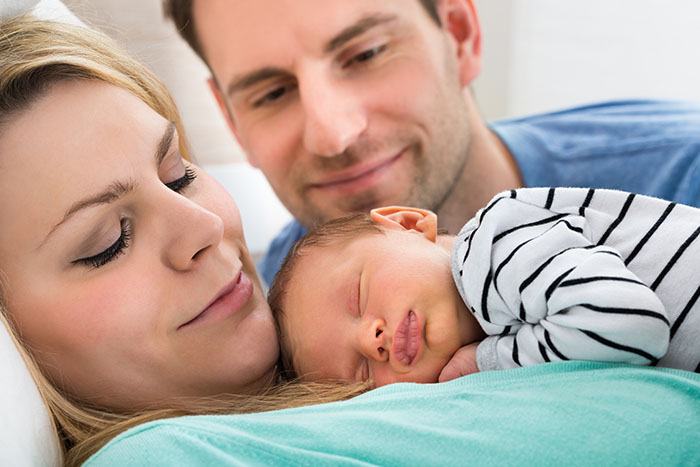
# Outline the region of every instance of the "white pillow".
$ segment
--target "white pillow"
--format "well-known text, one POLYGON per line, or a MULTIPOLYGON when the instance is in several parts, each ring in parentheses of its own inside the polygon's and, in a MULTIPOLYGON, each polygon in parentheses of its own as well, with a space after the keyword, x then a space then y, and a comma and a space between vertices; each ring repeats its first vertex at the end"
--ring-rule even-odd
MULTIPOLYGON (((44 404, 24 362, 11 339, 8 330, 0 323, 0 466, 59 466, 61 462, 59 442, 50 419, 48 411, 44 404)), ((59 0, 0 0, 0 19, 13 17, 31 11, 36 16, 42 19, 61 21, 74 24, 82 24, 59 0)))
POLYGON ((2 420, 0 424, 0 466, 45 466, 60 465, 60 456, 59 443, 46 408, 24 362, 11 339, 6 327, 0 323, 0 416, 2 420))
POLYGON ((48 20, 53 20, 78 25, 85 25, 59 0, 0 0, 0 19, 13 17, 31 11, 34 16, 41 19, 48 20))

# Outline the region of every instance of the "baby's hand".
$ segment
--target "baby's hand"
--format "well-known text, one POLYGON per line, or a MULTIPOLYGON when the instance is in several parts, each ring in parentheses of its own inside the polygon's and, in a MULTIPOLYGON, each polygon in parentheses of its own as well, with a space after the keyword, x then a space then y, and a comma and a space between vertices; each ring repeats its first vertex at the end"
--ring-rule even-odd
POLYGON ((441 371, 438 381, 441 382, 449 381, 458 377, 479 372, 477 364, 476 355, 477 347, 480 342, 474 342, 459 349, 441 371))

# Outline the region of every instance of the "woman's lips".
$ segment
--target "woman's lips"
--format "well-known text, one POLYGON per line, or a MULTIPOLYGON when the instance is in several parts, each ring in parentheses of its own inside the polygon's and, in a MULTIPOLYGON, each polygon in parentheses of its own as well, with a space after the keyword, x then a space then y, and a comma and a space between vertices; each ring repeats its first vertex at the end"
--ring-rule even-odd
POLYGON ((252 296, 254 288, 252 282, 244 272, 240 271, 239 275, 217 295, 215 299, 208 305, 199 314, 189 321, 179 326, 178 329, 195 324, 206 321, 222 319, 235 313, 242 309, 252 296))
POLYGON ((410 311, 407 315, 397 327, 394 334, 391 351, 395 358, 401 363, 408 366, 412 363, 420 350, 421 338, 421 330, 418 317, 414 311, 410 311))

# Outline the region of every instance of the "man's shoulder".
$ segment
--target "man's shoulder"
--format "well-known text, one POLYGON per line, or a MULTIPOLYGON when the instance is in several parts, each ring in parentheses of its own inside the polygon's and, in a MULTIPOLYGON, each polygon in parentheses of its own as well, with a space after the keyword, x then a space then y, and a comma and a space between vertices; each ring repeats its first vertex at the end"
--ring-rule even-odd
POLYGON ((616 125, 640 124, 644 125, 651 120, 656 120, 669 123, 682 122, 685 128, 700 122, 700 102, 676 100, 638 100, 613 100, 572 107, 556 111, 539 113, 525 116, 500 120, 490 123, 494 128, 523 125, 543 125, 561 123, 601 122, 616 125))
POLYGON ((684 145, 700 143, 700 103, 696 102, 661 100, 626 100, 622 101, 610 101, 545 113, 493 122, 491 128, 508 143, 523 145, 524 139, 534 143, 547 141, 545 149, 555 152, 565 151, 571 157, 595 156, 603 151, 608 155, 613 151, 638 153, 640 147, 674 144, 684 145))
POLYGON ((700 103, 664 100, 628 100, 605 102, 548 113, 494 122, 490 126, 508 148, 517 162, 526 186, 563 186, 607 188, 640 193, 693 205, 700 203, 700 190, 693 181, 700 167, 700 103))
POLYGON ((261 275, 266 284, 270 285, 287 254, 293 246, 302 236, 306 234, 306 230, 297 220, 292 220, 281 230, 271 243, 265 255, 258 264, 258 268, 261 275))

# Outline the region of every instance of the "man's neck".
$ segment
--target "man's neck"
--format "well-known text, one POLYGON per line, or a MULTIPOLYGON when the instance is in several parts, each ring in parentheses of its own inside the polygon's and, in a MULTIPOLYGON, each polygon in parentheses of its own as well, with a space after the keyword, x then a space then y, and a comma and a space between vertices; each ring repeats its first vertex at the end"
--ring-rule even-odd
POLYGON ((471 139, 468 158, 461 175, 457 181, 452 192, 438 210, 439 227, 446 230, 453 235, 457 234, 463 225, 496 194, 502 191, 522 187, 522 181, 520 172, 514 159, 510 152, 497 135, 487 127, 475 110, 470 114, 471 139))

